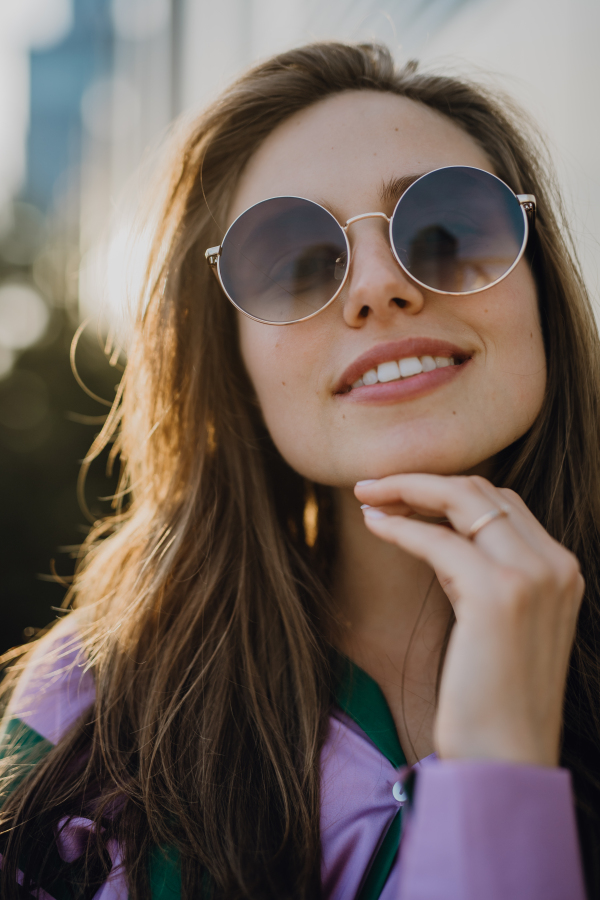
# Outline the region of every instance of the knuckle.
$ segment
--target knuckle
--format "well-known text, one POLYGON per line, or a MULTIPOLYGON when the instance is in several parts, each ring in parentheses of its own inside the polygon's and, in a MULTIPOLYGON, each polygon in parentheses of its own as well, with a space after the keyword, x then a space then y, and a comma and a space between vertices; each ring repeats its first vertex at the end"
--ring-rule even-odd
POLYGON ((586 585, 582 574, 578 571, 572 583, 570 583, 567 592, 566 590, 568 601, 569 601, 574 612, 577 613, 579 610, 585 594, 586 585))
POLYGON ((467 476, 467 477, 471 484, 479 490, 489 488, 494 488, 490 481, 482 476, 478 475, 467 476))
POLYGON ((467 494, 474 498, 481 498, 482 493, 481 484, 486 480, 478 476, 458 476, 456 482, 458 488, 459 488, 461 495, 467 494))
POLYGON ((473 476, 463 475, 457 475, 452 478, 452 481, 455 485, 464 489, 472 484, 473 476))
POLYGON ((556 562, 557 568, 557 575, 560 586, 564 589, 575 593, 584 585, 584 581, 577 558, 569 551, 565 551, 556 562))
POLYGON ((527 569, 504 567, 498 570, 496 581, 496 595, 499 606, 509 617, 517 621, 531 614, 532 609, 559 605, 570 618, 577 615, 585 590, 585 583, 577 558, 570 551, 566 551, 551 565, 541 559, 529 561, 527 569))
POLYGON ((532 578, 536 586, 546 589, 556 584, 557 579, 556 574, 552 566, 543 559, 536 559, 531 568, 532 578))
POLYGON ((503 497, 508 500, 518 502, 523 503, 522 499, 519 494, 512 489, 503 487, 498 489, 503 497))
POLYGON ((503 501, 507 502, 509 506, 511 506, 517 511, 521 511, 531 515, 531 511, 526 503, 521 496, 521 495, 512 489, 508 488, 501 488, 500 491, 503 501))

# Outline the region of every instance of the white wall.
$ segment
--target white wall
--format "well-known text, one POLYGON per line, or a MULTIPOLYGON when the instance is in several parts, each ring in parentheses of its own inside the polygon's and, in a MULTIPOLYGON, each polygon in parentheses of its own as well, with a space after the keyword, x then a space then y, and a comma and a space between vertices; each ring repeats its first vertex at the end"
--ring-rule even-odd
POLYGON ((424 61, 459 65, 465 71, 492 73, 495 83, 511 93, 541 127, 546 136, 563 191, 588 285, 596 302, 600 294, 600 54, 600 2, 595 0, 498 0, 490 0, 463 9, 439 32, 422 44, 421 55, 424 61))
POLYGON ((220 0, 216 4, 205 0, 180 0, 183 5, 182 56, 183 108, 198 108, 215 96, 216 92, 250 63, 299 44, 315 40, 378 40, 384 42, 400 55, 415 52, 430 35, 435 34, 459 10, 481 0, 220 0))

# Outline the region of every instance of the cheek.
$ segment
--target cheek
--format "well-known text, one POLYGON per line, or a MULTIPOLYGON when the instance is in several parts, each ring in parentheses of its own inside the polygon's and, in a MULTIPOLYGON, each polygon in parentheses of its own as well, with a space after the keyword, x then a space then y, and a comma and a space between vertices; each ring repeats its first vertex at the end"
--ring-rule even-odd
POLYGON ((531 426, 542 406, 546 384, 546 361, 535 285, 527 264, 522 264, 515 272, 515 277, 500 285, 497 298, 493 296, 493 289, 489 297, 481 296, 480 331, 486 351, 485 369, 488 373, 488 389, 491 408, 507 430, 511 430, 510 421, 515 432, 523 433, 531 426))
POLYGON ((318 444, 318 425, 320 417, 323 360, 328 358, 323 326, 319 329, 309 322, 282 327, 263 325, 243 317, 239 324, 240 347, 244 364, 255 389, 265 423, 278 449, 291 465, 298 468, 307 446, 318 444))

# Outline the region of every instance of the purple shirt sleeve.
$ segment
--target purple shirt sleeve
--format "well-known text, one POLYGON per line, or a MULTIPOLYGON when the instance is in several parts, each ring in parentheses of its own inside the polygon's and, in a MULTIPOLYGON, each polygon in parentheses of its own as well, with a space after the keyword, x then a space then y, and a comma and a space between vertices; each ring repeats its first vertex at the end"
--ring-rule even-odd
POLYGON ((69 620, 65 620, 55 627, 50 634, 39 643, 16 686, 9 704, 8 715, 19 719, 51 743, 55 745, 81 715, 94 704, 95 696, 95 686, 93 677, 87 666, 87 660, 77 632, 73 631, 69 620))
POLYGON ((563 900, 586 900, 569 772, 563 769, 478 761, 437 761, 421 768, 417 777, 413 804, 401 843, 399 900, 563 900))

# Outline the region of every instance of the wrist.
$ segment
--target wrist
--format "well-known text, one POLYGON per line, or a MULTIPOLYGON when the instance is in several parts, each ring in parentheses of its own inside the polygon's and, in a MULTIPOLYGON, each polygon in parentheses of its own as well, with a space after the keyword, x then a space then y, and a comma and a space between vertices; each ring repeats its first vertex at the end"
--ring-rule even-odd
POLYGON ((546 767, 556 767, 559 763, 559 748, 556 742, 521 735, 516 739, 504 734, 502 735, 484 735, 462 736, 453 739, 440 737, 435 740, 436 755, 443 760, 478 760, 511 763, 517 765, 530 765, 546 767))

